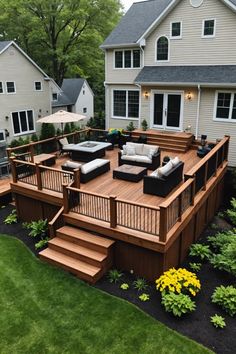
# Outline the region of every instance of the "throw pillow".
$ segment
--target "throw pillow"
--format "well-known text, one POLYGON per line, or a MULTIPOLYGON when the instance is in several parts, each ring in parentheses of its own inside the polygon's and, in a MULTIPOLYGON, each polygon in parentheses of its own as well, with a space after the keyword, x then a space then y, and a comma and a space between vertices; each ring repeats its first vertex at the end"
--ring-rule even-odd
POLYGON ((170 160, 173 166, 173 167, 177 166, 180 161, 179 157, 176 156, 175 158, 170 160))
POLYGON ((170 161, 164 166, 159 168, 158 170, 158 174, 161 176, 166 175, 170 172, 173 167, 172 162, 170 161))
POLYGON ((127 153, 127 145, 123 145, 123 154, 121 155, 126 155, 127 153))
POLYGON ((127 146, 126 151, 128 156, 134 156, 135 154, 135 148, 131 147, 132 146, 127 146))

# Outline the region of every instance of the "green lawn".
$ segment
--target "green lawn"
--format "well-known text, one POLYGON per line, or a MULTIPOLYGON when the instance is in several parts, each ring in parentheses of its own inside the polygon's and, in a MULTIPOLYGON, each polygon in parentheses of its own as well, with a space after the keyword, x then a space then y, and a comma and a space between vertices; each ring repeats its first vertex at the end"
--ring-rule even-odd
POLYGON ((129 303, 106 294, 53 267, 41 262, 19 241, 4 235, 0 235, 0 353, 9 354, 41 354, 52 353, 85 354, 89 353, 100 354, 112 353, 123 354, 139 353, 143 354, 162 353, 197 354, 211 353, 209 350, 169 329, 144 313, 129 303))

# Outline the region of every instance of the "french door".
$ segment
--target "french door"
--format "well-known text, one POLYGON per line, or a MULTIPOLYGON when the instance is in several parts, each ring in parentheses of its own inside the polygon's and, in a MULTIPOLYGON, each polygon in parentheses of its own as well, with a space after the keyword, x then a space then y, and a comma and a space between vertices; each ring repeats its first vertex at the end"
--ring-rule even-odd
POLYGON ((153 91, 152 100, 152 110, 153 128, 176 130, 182 130, 182 123, 183 101, 183 92, 169 92, 153 91))

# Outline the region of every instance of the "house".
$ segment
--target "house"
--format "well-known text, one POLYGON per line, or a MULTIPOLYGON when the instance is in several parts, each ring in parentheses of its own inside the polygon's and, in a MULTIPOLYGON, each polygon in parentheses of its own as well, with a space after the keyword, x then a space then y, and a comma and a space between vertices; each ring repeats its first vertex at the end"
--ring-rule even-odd
POLYGON ((61 89, 58 93, 53 95, 53 99, 52 106, 54 112, 60 109, 67 110, 71 112, 77 113, 85 115, 88 119, 94 116, 94 96, 93 92, 88 83, 86 79, 80 78, 71 78, 69 79, 64 79, 62 84, 61 89))
POLYGON ((236 35, 236 0, 151 0, 133 4, 117 26, 107 38, 101 47, 105 52, 106 121, 106 127, 126 127, 131 120, 136 127, 140 127, 142 120, 146 119, 150 128, 163 131, 191 131, 198 139, 203 133, 212 141, 221 138, 226 134, 231 136, 229 155, 229 162, 231 166, 236 166, 236 49, 234 42, 236 35))
POLYGON ((51 80, 48 76, 14 41, 2 41, 0 44, 0 128, 0 142, 5 142, 10 143, 14 138, 25 137, 40 132, 41 125, 36 123, 37 119, 51 113, 51 80))

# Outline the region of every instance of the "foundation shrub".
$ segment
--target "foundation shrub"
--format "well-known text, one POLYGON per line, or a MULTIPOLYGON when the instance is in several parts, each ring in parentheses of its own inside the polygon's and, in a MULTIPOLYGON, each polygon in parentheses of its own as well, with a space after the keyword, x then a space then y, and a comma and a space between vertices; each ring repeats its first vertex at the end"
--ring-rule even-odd
POLYGON ((234 316, 236 313, 236 289, 234 286, 230 285, 231 286, 222 286, 216 287, 216 288, 212 296, 212 302, 222 307, 230 316, 234 316))
POLYGON ((189 295, 181 294, 183 293, 177 294, 176 294, 172 292, 170 293, 164 294, 162 297, 162 302, 161 302, 167 312, 171 312, 174 316, 180 317, 184 314, 189 313, 194 311, 196 307, 195 302, 191 299, 189 295))
POLYGON ((210 249, 209 245, 199 244, 201 243, 196 243, 191 246, 190 249, 189 255, 195 257, 199 258, 203 261, 204 260, 209 260, 212 254, 210 249))

